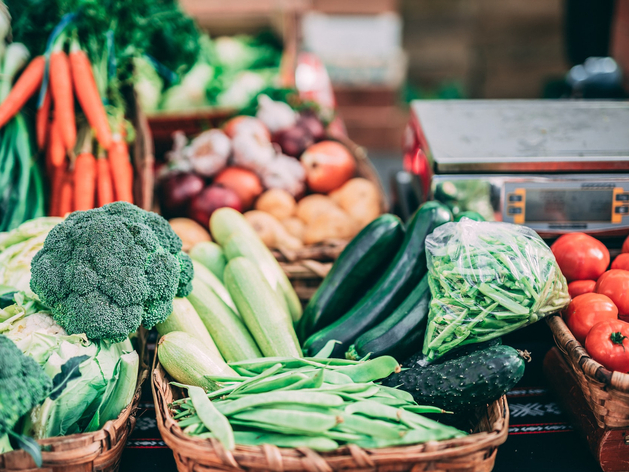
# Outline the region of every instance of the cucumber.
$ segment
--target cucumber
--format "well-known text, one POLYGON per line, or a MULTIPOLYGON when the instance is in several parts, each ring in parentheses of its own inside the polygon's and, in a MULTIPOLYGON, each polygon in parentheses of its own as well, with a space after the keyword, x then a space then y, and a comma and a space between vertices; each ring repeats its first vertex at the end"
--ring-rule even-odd
POLYGON ((262 353, 267 357, 301 357, 301 350, 290 318, 279 302, 277 297, 256 265, 245 257, 237 257, 229 261, 224 272, 224 277, 227 288, 232 296, 247 327, 253 336, 262 353))
POLYGON ((408 224, 405 237, 395 258, 373 287, 361 298, 353 308, 335 322, 310 337, 304 344, 304 350, 310 357, 318 352, 332 339, 340 342, 334 346, 332 357, 342 357, 350 346, 359 336, 392 313, 404 300, 426 273, 427 269, 425 250, 425 238, 439 225, 452 220, 452 216, 443 206, 428 202, 418 209, 408 224))
POLYGON ((386 214, 377 218, 365 227, 344 249, 306 307, 297 329, 297 333, 300 340, 304 340, 315 332, 329 325, 353 306, 373 284, 389 263, 399 247, 404 235, 404 228, 400 218, 390 214, 386 214))
POLYGON ((215 240, 222 246, 226 257, 229 260, 235 257, 246 257, 257 263, 273 289, 283 296, 289 312, 294 322, 298 322, 302 315, 302 307, 301 302, 285 273, 273 255, 241 213, 228 207, 215 210, 210 219, 210 228, 215 240))
POLYGON ((173 311, 165 321, 156 325, 157 332, 162 336, 175 331, 184 332, 198 339, 212 355, 223 358, 212 336, 206 328, 202 320, 189 300, 185 298, 175 298, 173 301, 173 311))
MULTIPOLYGON (((486 349, 490 347, 497 346, 502 344, 501 338, 495 338, 488 341, 470 344, 455 348, 437 359, 433 360, 429 365, 438 365, 450 360, 465 356, 477 351, 486 349)), ((405 368, 412 367, 416 364, 423 366, 427 366, 426 356, 420 350, 402 362, 402 366, 405 368)))
POLYGON ((194 260, 192 260, 194 272, 194 277, 200 279, 216 293, 223 301, 227 305, 237 313, 237 309, 235 304, 229 293, 225 287, 222 281, 217 278, 213 273, 199 262, 194 260))
POLYGON ((510 346, 498 345, 474 352, 439 364, 422 367, 417 364, 398 374, 394 374, 385 380, 384 384, 391 387, 398 386, 403 390, 411 393, 418 404, 434 406, 455 412, 469 409, 474 406, 488 404, 498 399, 517 384, 524 374, 525 362, 519 352, 510 346))
POLYGON ((453 221, 453 215, 448 206, 438 201, 434 200, 433 201, 429 201, 423 204, 421 208, 425 211, 429 209, 434 209, 437 211, 437 215, 435 217, 435 228, 443 224, 453 221))
POLYGON ((198 261, 213 273, 222 282, 224 269, 227 262, 222 249, 218 244, 210 241, 202 241, 193 246, 189 252, 189 256, 194 260, 198 261))
POLYGON ((161 337, 158 343, 157 350, 158 359, 168 374, 175 380, 184 384, 198 386, 210 391, 217 386, 209 377, 214 376, 239 376, 222 359, 209 352, 198 339, 184 332, 174 331, 161 337))
POLYGON ((372 358, 386 355, 390 355, 396 358, 403 359, 411 353, 421 349, 428 315, 431 296, 428 284, 427 276, 424 276, 420 283, 394 312, 382 322, 360 336, 345 355, 349 359, 359 360, 369 354, 372 358))
POLYGON ((213 338, 224 359, 228 362, 233 362, 262 357, 261 353, 248 330, 242 321, 214 292, 211 288, 206 285, 198 278, 194 278, 192 282, 193 289, 188 298, 203 323, 213 338))

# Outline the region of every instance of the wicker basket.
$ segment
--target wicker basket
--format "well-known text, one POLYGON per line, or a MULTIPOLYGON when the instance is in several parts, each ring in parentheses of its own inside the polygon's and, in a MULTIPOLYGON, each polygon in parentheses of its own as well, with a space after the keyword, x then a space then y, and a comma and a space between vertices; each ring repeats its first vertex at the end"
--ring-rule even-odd
POLYGON ((610 371, 591 358, 587 352, 575 338, 560 316, 555 315, 547 318, 547 322, 551 329, 557 346, 570 366, 599 426, 611 428, 623 428, 629 426, 629 374, 622 373, 615 371, 610 371))
POLYGON ((138 349, 140 353, 140 365, 136 390, 131 405, 121 412, 118 418, 107 422, 100 431, 45 439, 38 441, 42 448, 42 455, 43 461, 42 468, 37 468, 31 456, 27 453, 21 450, 0 454, 0 472, 20 471, 25 472, 114 472, 119 469, 121 456, 128 437, 134 428, 136 420, 135 416, 141 395, 142 385, 148 376, 148 353, 146 347, 146 331, 142 329, 139 338, 138 349))
POLYGON ((254 446, 237 446, 233 452, 226 451, 216 439, 203 440, 185 435, 171 415, 168 406, 180 391, 171 387, 166 373, 159 363, 154 363, 152 385, 158 427, 165 442, 173 451, 178 470, 182 472, 201 471, 288 471, 329 472, 333 470, 383 472, 417 472, 427 470, 445 472, 487 472, 493 469, 498 446, 507 441, 509 414, 505 396, 495 402, 480 416, 473 433, 463 438, 437 442, 433 441, 414 446, 365 450, 354 445, 345 446, 329 453, 317 453, 305 447, 295 449, 281 448, 272 445, 254 446))

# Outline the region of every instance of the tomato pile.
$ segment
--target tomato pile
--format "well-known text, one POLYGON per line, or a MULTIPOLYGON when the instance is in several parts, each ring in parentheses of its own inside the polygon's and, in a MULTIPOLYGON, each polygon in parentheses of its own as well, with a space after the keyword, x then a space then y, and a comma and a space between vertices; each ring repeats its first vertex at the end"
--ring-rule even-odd
POLYGON ((572 301, 563 314, 565 322, 576 338, 586 349, 592 358, 611 370, 629 373, 629 315, 629 236, 622 246, 622 253, 612 261, 610 270, 610 253, 603 243, 584 233, 572 233, 560 237, 551 247, 560 268, 569 283, 568 288, 572 301))

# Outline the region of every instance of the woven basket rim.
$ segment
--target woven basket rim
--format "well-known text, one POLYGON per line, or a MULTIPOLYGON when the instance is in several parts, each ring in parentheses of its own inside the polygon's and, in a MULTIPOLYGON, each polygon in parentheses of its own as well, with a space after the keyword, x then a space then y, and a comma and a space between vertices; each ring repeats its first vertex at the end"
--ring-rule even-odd
MULTIPOLYGON (((66 465, 92 462, 98 456, 104 452, 119 449, 121 453, 129 433, 127 423, 138 407, 142 392, 142 385, 149 375, 147 340, 147 331, 141 327, 138 347, 140 362, 135 392, 131 403, 123 409, 116 419, 108 421, 98 431, 41 439, 36 441, 51 451, 42 450, 43 467, 57 467, 61 465, 66 465), (107 444, 107 448, 101 448, 103 441, 107 444)), ((4 457, 13 456, 12 463, 28 461, 32 463, 32 458, 21 449, 0 454, 0 466, 4 457)), ((12 470, 8 468, 1 470, 12 470)))
POLYGON ((585 349, 574 336, 559 313, 546 317, 546 322, 550 327, 557 346, 570 361, 574 367, 579 369, 585 376, 593 381, 604 384, 606 387, 615 389, 625 393, 629 393, 629 374, 616 371, 610 371, 590 356, 585 349))
POLYGON ((317 453, 307 448, 280 448, 271 445, 255 446, 247 446, 237 445, 233 452, 226 451, 220 442, 214 439, 203 439, 191 437, 185 434, 171 415, 163 392, 171 389, 170 384, 161 381, 167 374, 155 356, 153 363, 151 383, 156 412, 157 425, 163 439, 176 455, 201 459, 215 464, 222 469, 226 467, 241 468, 239 461, 255 464, 263 457, 276 459, 281 467, 283 460, 296 460, 305 458, 312 461, 312 470, 330 470, 328 461, 332 463, 345 459, 350 456, 360 464, 373 467, 375 461, 379 463, 411 462, 456 459, 496 448, 505 442, 508 435, 509 411, 505 395, 488 406, 488 414, 493 411, 497 412, 497 418, 491 426, 491 431, 484 431, 470 434, 462 438, 457 438, 444 441, 432 441, 422 444, 408 446, 377 449, 363 449, 353 445, 343 446, 333 452, 317 453))

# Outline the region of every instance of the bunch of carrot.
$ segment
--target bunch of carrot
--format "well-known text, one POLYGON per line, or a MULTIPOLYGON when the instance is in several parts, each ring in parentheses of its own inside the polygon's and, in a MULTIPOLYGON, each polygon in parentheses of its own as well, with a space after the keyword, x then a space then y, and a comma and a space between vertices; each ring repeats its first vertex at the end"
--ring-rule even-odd
POLYGON ((119 200, 133 202, 133 169, 129 159, 128 146, 120 133, 112 134, 107 114, 100 95, 89 58, 75 39, 71 45, 69 54, 64 51, 64 41, 60 41, 52 50, 48 59, 49 88, 45 80, 47 58, 40 55, 31 61, 14 85, 6 99, 0 106, 0 128, 4 126, 40 88, 43 95, 36 117, 36 135, 39 148, 46 151, 46 166, 50 180, 50 195, 49 216, 62 216, 72 211, 89 209, 119 200), (99 145, 93 146, 92 134, 80 145, 79 153, 75 152, 77 141, 77 129, 75 113, 75 96, 99 145))

